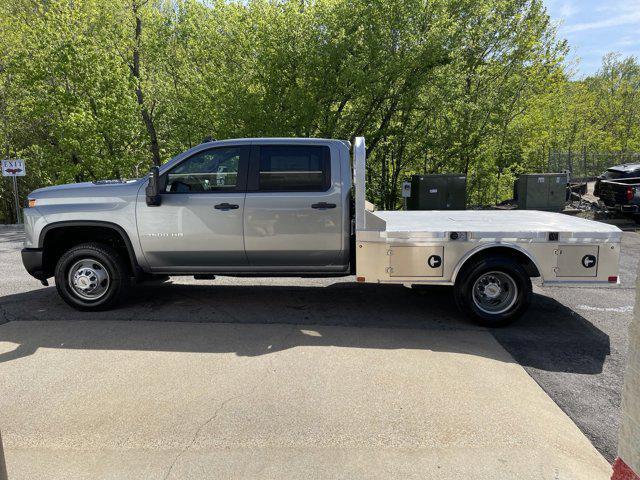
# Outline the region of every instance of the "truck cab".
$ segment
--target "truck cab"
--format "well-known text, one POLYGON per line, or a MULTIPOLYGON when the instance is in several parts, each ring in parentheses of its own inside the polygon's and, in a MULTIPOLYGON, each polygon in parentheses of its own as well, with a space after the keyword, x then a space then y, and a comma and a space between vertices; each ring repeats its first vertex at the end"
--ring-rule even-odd
POLYGON ((351 186, 350 171, 343 168, 349 164, 349 148, 341 141, 292 139, 229 140, 197 147, 182 158, 163 166, 159 172, 159 206, 147 206, 144 189, 139 190, 136 205, 137 229, 147 271, 168 274, 189 274, 195 272, 230 273, 348 273, 350 224, 349 199, 351 186))

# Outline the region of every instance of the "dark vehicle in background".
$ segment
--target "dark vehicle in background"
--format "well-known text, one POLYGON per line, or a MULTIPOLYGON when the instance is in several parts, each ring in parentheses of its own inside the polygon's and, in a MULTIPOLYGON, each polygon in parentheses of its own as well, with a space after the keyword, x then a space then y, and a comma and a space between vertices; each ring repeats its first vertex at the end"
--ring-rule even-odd
POLYGON ((631 163, 615 166, 610 168, 596 180, 594 193, 607 208, 623 212, 636 214, 640 212, 640 163, 631 163))

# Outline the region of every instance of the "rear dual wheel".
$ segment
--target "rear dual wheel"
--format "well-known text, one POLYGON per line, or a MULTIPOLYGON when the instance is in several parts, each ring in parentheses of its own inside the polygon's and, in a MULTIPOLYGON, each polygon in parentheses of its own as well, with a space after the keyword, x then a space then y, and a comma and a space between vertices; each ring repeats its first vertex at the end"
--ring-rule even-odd
POLYGON ((454 297, 459 308, 477 323, 489 327, 498 327, 510 324, 522 315, 529 305, 532 293, 531 279, 520 263, 509 257, 493 256, 478 260, 467 266, 459 273, 454 289, 454 297))

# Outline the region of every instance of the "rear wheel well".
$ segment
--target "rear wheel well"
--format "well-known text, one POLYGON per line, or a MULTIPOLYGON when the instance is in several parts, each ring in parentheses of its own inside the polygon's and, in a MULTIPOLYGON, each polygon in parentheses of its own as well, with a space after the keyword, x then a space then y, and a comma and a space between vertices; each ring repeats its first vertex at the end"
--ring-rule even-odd
POLYGON ((71 248, 82 243, 93 242, 108 245, 119 253, 125 261, 131 275, 135 276, 138 269, 130 242, 126 234, 113 227, 98 225, 66 225, 49 229, 45 233, 41 244, 43 249, 43 269, 47 277, 52 276, 57 262, 63 254, 71 248))
POLYGON ((500 256, 512 259, 521 265, 529 277, 540 277, 541 275, 536 265, 531 258, 524 253, 512 247, 501 246, 492 247, 486 248, 477 252, 466 259, 460 268, 456 277, 456 283, 463 274, 463 272, 476 262, 486 258, 500 256))

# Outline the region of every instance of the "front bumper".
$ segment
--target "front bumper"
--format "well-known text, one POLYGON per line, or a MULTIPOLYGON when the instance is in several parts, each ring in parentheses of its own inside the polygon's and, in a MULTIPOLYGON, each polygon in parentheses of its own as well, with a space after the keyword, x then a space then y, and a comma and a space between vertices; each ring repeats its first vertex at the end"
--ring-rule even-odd
POLYGON ((43 249, 35 248, 23 248, 21 253, 23 264, 28 273, 40 281, 45 280, 47 277, 44 271, 43 258, 43 249))

